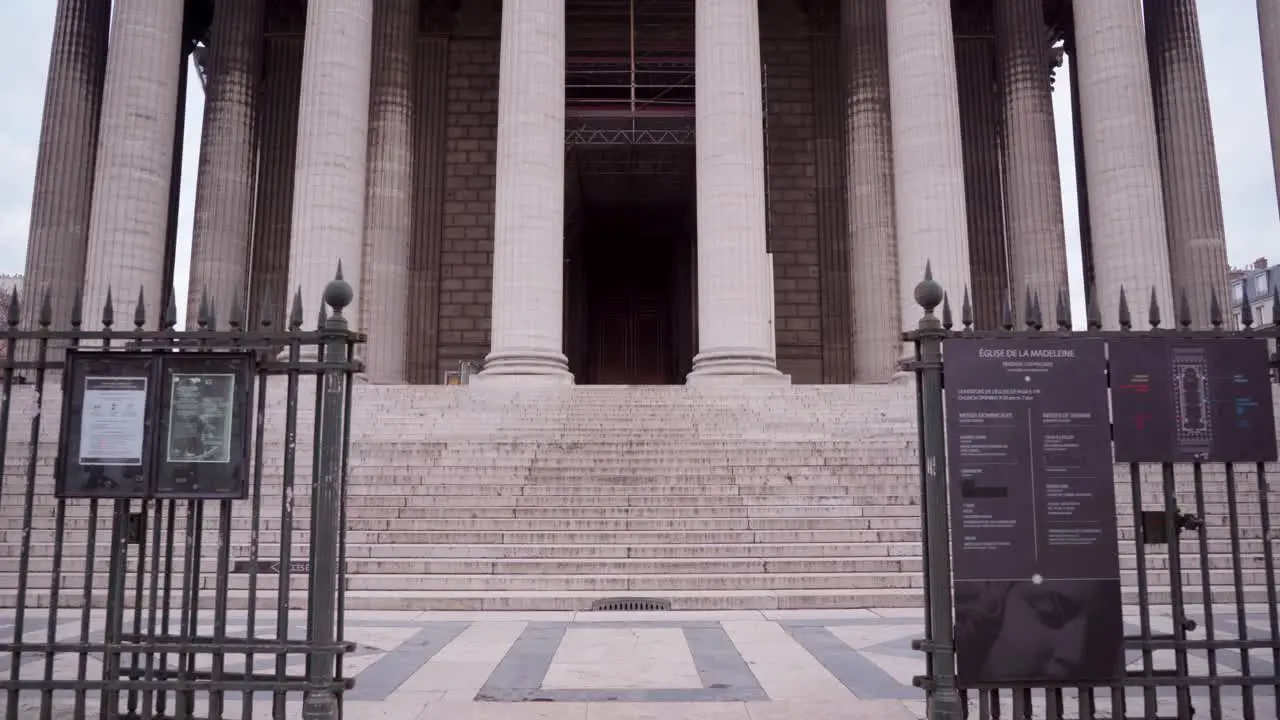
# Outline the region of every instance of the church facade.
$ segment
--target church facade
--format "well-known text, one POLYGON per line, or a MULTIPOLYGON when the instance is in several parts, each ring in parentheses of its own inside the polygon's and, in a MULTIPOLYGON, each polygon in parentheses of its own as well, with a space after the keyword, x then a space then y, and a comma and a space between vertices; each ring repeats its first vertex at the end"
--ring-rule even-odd
POLYGON ((1225 308, 1227 259, 1195 0, 984 0, 186 0, 59 0, 32 219, 26 286, 51 289, 56 318, 66 318, 78 286, 91 298, 113 290, 120 317, 129 317, 136 292, 158 299, 173 285, 178 161, 183 143, 200 142, 187 308, 192 319, 204 292, 224 310, 237 300, 255 317, 282 322, 295 292, 313 310, 338 261, 357 292, 350 319, 371 338, 364 359, 373 383, 436 384, 465 362, 484 366, 476 381, 629 384, 716 382, 879 383, 893 377, 903 349, 898 334, 919 318, 911 291, 929 263, 956 303, 967 288, 980 324, 998 323, 1007 297, 1033 292, 1048 309, 1067 288, 1066 250, 1052 84, 1070 83, 1087 289, 1101 308, 1115 307, 1121 287, 1166 306, 1186 294, 1200 326, 1215 292, 1225 308), (181 108, 187 82, 205 83, 203 136, 182 138, 181 108))

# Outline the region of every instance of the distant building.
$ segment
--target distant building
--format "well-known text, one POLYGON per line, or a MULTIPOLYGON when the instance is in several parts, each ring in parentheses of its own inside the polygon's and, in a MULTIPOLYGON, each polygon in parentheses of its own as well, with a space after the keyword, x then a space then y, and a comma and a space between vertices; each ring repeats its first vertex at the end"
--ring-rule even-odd
POLYGON ((1241 323, 1243 306, 1246 293, 1252 310, 1253 328, 1266 327, 1273 324, 1273 294, 1280 285, 1280 264, 1269 264, 1267 257, 1257 259, 1249 268, 1233 269, 1230 274, 1232 286, 1232 313, 1237 326, 1241 323))
POLYGON ((20 274, 0 274, 0 291, 6 298, 10 297, 15 288, 20 296, 23 291, 23 284, 24 276, 20 274))

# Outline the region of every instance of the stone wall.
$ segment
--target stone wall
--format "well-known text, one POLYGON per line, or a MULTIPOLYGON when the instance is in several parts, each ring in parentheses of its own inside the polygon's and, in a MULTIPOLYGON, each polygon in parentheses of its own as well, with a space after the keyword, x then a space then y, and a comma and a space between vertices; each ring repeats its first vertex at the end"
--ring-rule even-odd
MULTIPOLYGON (((798 383, 818 383, 824 380, 816 186, 814 163, 815 142, 810 38, 802 16, 789 3, 778 3, 777 9, 766 7, 762 53, 767 76, 770 247, 774 254, 777 348, 780 368, 798 383)), ((487 30, 457 34, 449 41, 443 228, 441 251, 438 353, 439 373, 456 368, 460 361, 481 361, 488 351, 491 308, 498 73, 498 38, 487 30)))
POLYGON ((497 110, 498 96, 498 39, 455 37, 449 45, 449 70, 446 89, 447 117, 445 165, 444 231, 441 252, 439 343, 439 371, 455 370, 459 361, 482 361, 488 350, 492 299, 492 274, 497 110))

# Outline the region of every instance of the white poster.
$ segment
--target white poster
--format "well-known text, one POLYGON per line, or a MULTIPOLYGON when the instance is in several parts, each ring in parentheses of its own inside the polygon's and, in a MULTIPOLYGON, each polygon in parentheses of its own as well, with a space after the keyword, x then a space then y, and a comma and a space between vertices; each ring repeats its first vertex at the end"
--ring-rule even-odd
POLYGON ((147 400, 147 377, 86 377, 85 381, 81 414, 79 453, 79 465, 108 466, 142 466, 147 400))

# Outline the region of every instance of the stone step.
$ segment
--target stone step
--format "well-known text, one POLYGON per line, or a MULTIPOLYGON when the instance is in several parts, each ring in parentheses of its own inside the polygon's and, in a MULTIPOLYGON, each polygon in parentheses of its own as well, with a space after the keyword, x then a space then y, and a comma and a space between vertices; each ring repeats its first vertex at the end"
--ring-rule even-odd
MULTIPOLYGON (((497 591, 562 589, 613 594, 650 594, 681 590, 779 590, 921 588, 924 580, 921 572, 900 571, 769 573, 675 573, 663 571, 655 573, 581 574, 536 574, 518 575, 459 573, 454 574, 374 573, 348 573, 346 586, 353 591, 497 591)), ((1247 570, 1241 573, 1244 590, 1266 590, 1267 586, 1265 571, 1247 570)), ((1208 582, 1212 588, 1235 588, 1233 571, 1210 569, 1208 582)), ((1172 575, 1166 570, 1151 570, 1145 575, 1150 589, 1168 589, 1172 575)), ((219 578, 212 572, 213 562, 202 563, 200 585, 203 590, 216 590, 220 585, 219 578)), ((84 589, 84 572, 64 571, 60 580, 62 587, 84 589)), ((235 590, 247 590, 251 581, 250 575, 236 573, 223 578, 226 587, 235 590)), ((1201 585, 1204 579, 1199 570, 1186 570, 1179 575, 1184 591, 1201 585)), ((28 577, 26 585, 31 590, 48 589, 50 574, 35 573, 28 577)), ((0 572, 0 591, 18 588, 19 576, 16 572, 0 572)), ((94 591, 106 590, 109 580, 107 572, 94 572, 91 585, 94 591)), ((1121 571, 1122 586, 1137 588, 1136 571, 1121 571)), ((126 592, 133 592, 136 580, 136 573, 126 574, 126 592)), ((273 575, 257 575, 260 586, 274 586, 273 575)), ((294 574, 303 583, 306 574, 294 574)))
MULTIPOLYGON (((621 544, 631 546, 675 544, 755 543, 919 543, 921 534, 918 528, 885 530, 749 530, 709 531, 700 526, 690 530, 652 530, 576 531, 568 530, 528 531, 473 530, 455 531, 423 531, 400 528, 378 531, 350 530, 347 534, 347 542, 355 544, 368 543, 392 545, 442 544, 591 545, 621 544)), ((63 544, 70 551, 87 544, 88 534, 85 529, 70 529, 61 536, 63 544)), ((263 547, 282 542, 277 516, 274 528, 263 527, 257 532, 263 547)), ((0 530, 0 542, 21 543, 26 534, 20 529, 0 530)), ((248 527, 231 533, 231 543, 248 543, 252 533, 248 527)), ((311 534, 304 528, 297 528, 290 536, 294 543, 307 542, 311 534)), ((96 537, 104 538, 107 531, 101 530, 96 537)))

